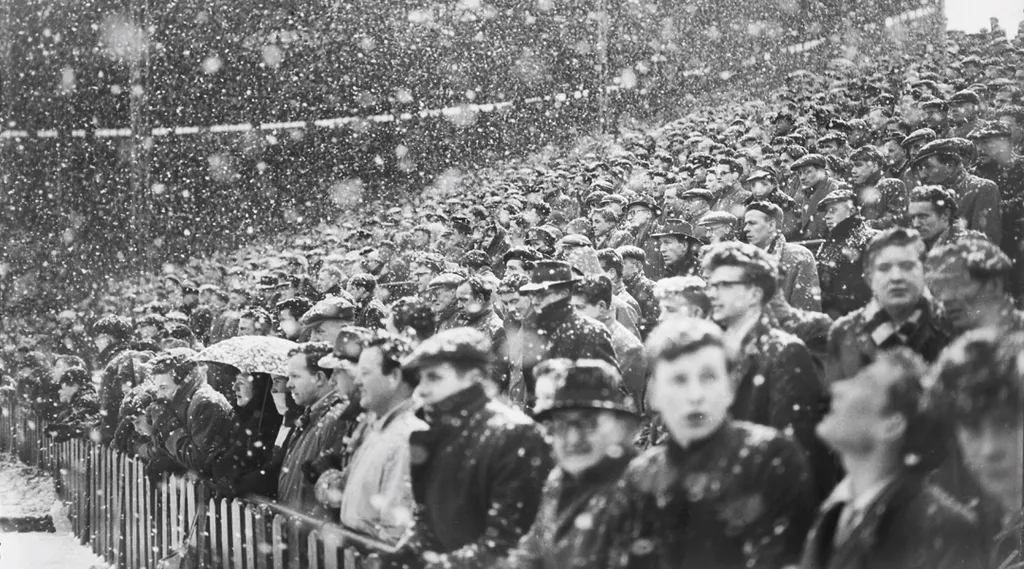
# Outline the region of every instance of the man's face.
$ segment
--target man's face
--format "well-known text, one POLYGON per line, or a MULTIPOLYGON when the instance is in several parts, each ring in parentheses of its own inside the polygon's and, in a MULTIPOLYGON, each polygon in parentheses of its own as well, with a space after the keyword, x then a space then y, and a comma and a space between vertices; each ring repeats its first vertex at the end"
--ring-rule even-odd
POLYGON ((426 292, 430 281, 436 274, 433 270, 423 265, 413 264, 411 270, 411 279, 417 283, 420 292, 426 292))
POLYGON ((425 366, 419 370, 419 383, 415 391, 425 406, 434 405, 454 394, 463 390, 475 383, 470 376, 463 376, 451 363, 440 363, 432 365, 425 366))
POLYGON ((858 454, 870 451, 883 441, 884 431, 891 414, 887 412, 888 401, 887 392, 891 375, 882 363, 875 363, 859 371, 854 377, 834 382, 831 386, 831 406, 828 413, 817 426, 816 431, 819 437, 831 447, 841 452, 849 452, 858 454))
POLYGON ((747 238, 748 242, 760 248, 764 248, 768 246, 777 231, 776 223, 761 211, 749 210, 744 217, 744 232, 747 238))
POLYGON ((975 144, 978 151, 978 157, 980 162, 988 162, 992 161, 999 162, 1009 159, 1012 154, 1011 149, 1010 140, 1003 138, 990 138, 978 141, 975 144))
POLYGON ((934 130, 938 131, 944 129, 947 119, 947 114, 945 111, 937 110, 926 112, 925 119, 925 123, 934 130))
POLYGON ((949 110, 949 119, 953 124, 960 125, 974 119, 977 114, 977 107, 971 103, 960 103, 952 105, 949 110))
POLYGON ((379 347, 369 347, 361 351, 357 367, 355 382, 360 391, 360 403, 363 408, 374 412, 380 415, 387 410, 400 380, 397 376, 398 371, 389 375, 382 374, 383 355, 379 347))
POLYGON ((288 379, 287 386, 292 395, 294 401, 300 406, 309 407, 319 399, 320 385, 329 380, 320 372, 311 372, 306 365, 306 359, 304 354, 295 354, 288 359, 288 379))
POLYGON ((726 418, 734 395, 728 371, 725 349, 717 346, 706 346, 694 352, 683 354, 673 360, 659 360, 654 363, 651 385, 650 406, 660 414, 669 433, 677 443, 684 445, 707 438, 717 430, 726 418))
POLYGON ((653 216, 651 211, 645 207, 633 207, 627 212, 626 221, 629 226, 633 228, 639 227, 650 220, 653 216))
POLYGON ((327 319, 312 325, 309 342, 326 342, 332 345, 343 327, 353 324, 350 320, 334 319, 327 319))
POLYGON ((1019 144, 1024 138, 1024 125, 1019 124, 1016 118, 1011 115, 998 116, 998 121, 1008 127, 1011 133, 1011 140, 1014 145, 1019 144))
POLYGON ((435 287, 429 291, 430 305, 435 314, 439 314, 443 312, 453 305, 456 299, 455 288, 445 287, 435 287))
POLYGON ((917 231, 925 240, 931 240, 936 238, 949 227, 949 218, 930 202, 910 202, 908 211, 911 227, 917 231))
POLYGON ((769 195, 775 189, 775 185, 764 179, 760 179, 753 181, 750 185, 750 190, 752 194, 758 197, 763 197, 769 195))
POLYGON ((667 235, 659 238, 659 249, 666 263, 673 264, 682 261, 689 254, 690 246, 688 241, 684 238, 676 236, 667 235))
POLYGON ((882 148, 882 153, 886 160, 887 164, 892 167, 898 166, 904 162, 907 156, 902 146, 896 140, 887 140, 882 148))
POLYGON ((1024 441, 1024 422, 1020 415, 1007 410, 1001 410, 975 420, 958 424, 956 430, 957 439, 964 458, 964 462, 968 469, 980 483, 985 492, 999 500, 1003 504, 1020 504, 1022 499, 1022 480, 1024 476, 1022 472, 1024 441))
POLYGON ((940 184, 952 177, 956 170, 955 164, 943 164, 937 156, 928 156, 918 167, 918 175, 920 180, 928 184, 940 184))
POLYGON ((238 321, 238 335, 242 336, 247 335, 258 335, 255 320, 250 318, 240 318, 238 321))
POLYGON ((818 145, 818 149, 822 154, 827 155, 831 155, 835 156, 839 153, 840 147, 838 143, 834 141, 829 140, 829 141, 820 142, 818 145))
POLYGON ((559 467, 570 474, 576 476, 595 466, 607 457, 617 458, 624 455, 625 435, 627 431, 618 416, 614 412, 597 410, 581 409, 556 411, 546 423, 552 439, 553 453, 559 467))
POLYGON ((707 293, 712 309, 712 319, 724 326, 728 326, 746 314, 757 301, 753 293, 754 286, 749 284, 742 268, 733 266, 719 266, 708 275, 707 282, 707 293))
POLYGON ((872 161, 857 160, 853 162, 852 169, 852 182, 855 184, 860 184, 867 183, 868 180, 880 170, 880 165, 876 164, 872 161))
POLYGON ((511 259, 506 262, 505 267, 505 272, 506 276, 510 274, 521 274, 529 276, 529 271, 526 270, 523 265, 523 261, 516 259, 511 259))
POLYGON ((705 200, 697 198, 680 200, 679 216, 684 219, 692 220, 696 220, 704 214, 710 211, 710 205, 705 200))
POLYGON ((98 334, 94 339, 94 343, 96 347, 99 352, 103 352, 106 348, 112 344, 114 340, 113 337, 107 334, 98 334))
POLYGON ((885 116, 884 112, 878 109, 876 109, 871 111, 865 119, 872 130, 877 132, 882 130, 888 122, 888 118, 885 116))
POLYGON ((982 314, 980 310, 990 301, 989 295, 996 291, 986 288, 984 284, 972 278, 965 270, 957 271, 927 272, 926 279, 928 289, 936 300, 942 304, 946 316, 955 330, 966 330, 985 325, 979 321, 982 314))
POLYGON ((301 326, 296 318, 292 314, 291 309, 285 309, 280 311, 279 312, 279 328, 285 338, 293 341, 298 338, 301 332, 301 326))
POLYGON ((153 377, 153 381, 157 397, 164 400, 171 400, 178 389, 178 385, 174 381, 173 373, 167 372, 168 373, 154 374, 153 377))
POLYGON ((477 314, 481 312, 485 309, 485 303, 473 295, 472 288, 467 282, 456 288, 455 293, 455 297, 459 307, 467 315, 477 314))
POLYGON ((875 254, 868 272, 868 281, 874 296, 885 309, 902 309, 917 303, 923 294, 924 284, 923 266, 915 247, 894 245, 883 248, 875 254))
POLYGON ((782 153, 777 160, 777 164, 782 172, 786 173, 790 173, 792 164, 797 160, 792 156, 787 153, 782 153))
POLYGON ((658 299, 660 309, 659 322, 663 322, 680 317, 704 318, 705 316, 697 307, 688 302, 686 298, 681 295, 675 294, 658 299))
POLYGON ((243 372, 236 375, 234 382, 233 380, 232 388, 235 395, 236 402, 239 407, 245 406, 253 399, 254 393, 253 379, 251 375, 243 372))
MULTIPOLYGON (((356 381, 356 370, 354 365, 347 365, 333 369, 330 378, 331 383, 335 386, 336 391, 343 396, 350 398, 355 398, 359 393, 359 386, 356 381)), ((344 363, 351 364, 347 359, 344 363)))
POLYGON ((811 166, 799 168, 796 174, 800 182, 801 188, 806 189, 813 186, 826 178, 827 174, 824 169, 811 166))
POLYGON ((594 229, 595 236, 603 236, 613 229, 615 224, 601 215, 591 215, 591 223, 594 229))
POLYGON ((588 303, 586 298, 580 295, 573 295, 571 299, 571 304, 578 313, 589 317, 599 321, 603 320, 605 310, 602 308, 601 304, 596 305, 588 303))
POLYGON ((683 210, 684 206, 683 201, 679 197, 679 193, 675 188, 665 191, 663 198, 664 209, 669 212, 678 212, 683 210))
POLYGON ((623 259, 623 279, 628 280, 635 277, 643 272, 643 265, 640 261, 630 258, 632 259, 623 259))
POLYGON ((531 300, 529 295, 522 295, 517 292, 506 292, 499 295, 500 300, 505 309, 506 315, 516 321, 522 321, 525 316, 530 310, 531 300))
POLYGON ((159 329, 154 325, 146 325, 140 327, 137 332, 140 338, 144 341, 155 341, 159 333, 159 329))
POLYGON ((826 204, 824 218, 829 231, 834 231, 835 227, 843 221, 851 217, 856 213, 856 209, 851 201, 846 200, 829 204, 826 204))
POLYGON ((535 291, 531 291, 529 295, 534 312, 539 314, 547 307, 565 298, 565 293, 556 288, 548 288, 535 291))

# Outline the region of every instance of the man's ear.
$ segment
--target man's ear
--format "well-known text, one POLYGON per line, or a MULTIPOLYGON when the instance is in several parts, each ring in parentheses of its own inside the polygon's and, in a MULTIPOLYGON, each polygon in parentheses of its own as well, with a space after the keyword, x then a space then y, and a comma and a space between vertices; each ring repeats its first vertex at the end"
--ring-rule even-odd
POLYGON ((317 371, 316 376, 316 384, 319 386, 324 385, 325 382, 330 382, 331 376, 326 374, 322 371, 317 371))

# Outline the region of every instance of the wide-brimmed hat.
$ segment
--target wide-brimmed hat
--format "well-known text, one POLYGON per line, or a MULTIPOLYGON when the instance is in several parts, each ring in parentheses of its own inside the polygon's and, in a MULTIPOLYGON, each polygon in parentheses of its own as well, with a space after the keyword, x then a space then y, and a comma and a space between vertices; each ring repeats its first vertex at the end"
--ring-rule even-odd
POLYGON ((659 238, 665 236, 673 236, 687 238, 693 241, 700 242, 704 242, 703 232, 694 227, 691 223, 681 219, 668 219, 663 225, 658 228, 656 232, 649 235, 654 238, 659 238))
POLYGON ((645 197, 636 199, 627 204, 626 209, 628 211, 635 207, 640 208, 646 208, 656 217, 661 215, 661 208, 652 200, 645 197))
POLYGON ((577 360, 568 370, 564 378, 557 382, 553 399, 549 406, 539 410, 536 415, 537 420, 546 420, 556 411, 585 409, 613 411, 636 416, 635 402, 623 390, 621 376, 616 369, 604 361, 592 359, 577 360))
POLYGON ((486 365, 492 360, 490 339, 481 332, 473 328, 465 327, 459 327, 440 332, 430 337, 417 346, 402 362, 403 369, 410 370, 415 370, 431 365, 449 362, 456 362, 460 364, 469 364, 486 365))
POLYGON ((534 267, 531 273, 530 282, 519 289, 519 293, 526 293, 548 289, 553 286, 569 284, 576 282, 580 279, 574 275, 570 264, 563 261, 546 260, 535 263, 534 267))

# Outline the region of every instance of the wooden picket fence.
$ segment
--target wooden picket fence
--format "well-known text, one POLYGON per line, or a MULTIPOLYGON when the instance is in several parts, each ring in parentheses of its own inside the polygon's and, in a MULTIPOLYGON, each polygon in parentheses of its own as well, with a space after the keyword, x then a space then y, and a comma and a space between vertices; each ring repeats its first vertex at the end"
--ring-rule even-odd
POLYGON ((56 480, 59 498, 66 504, 74 534, 113 567, 120 569, 156 568, 159 560, 181 547, 194 521, 198 519, 198 529, 188 541, 197 558, 199 567, 237 569, 381 569, 379 555, 362 553, 380 545, 342 527, 283 510, 267 500, 215 499, 204 482, 186 477, 166 476, 154 481, 146 474, 144 462, 88 440, 78 439, 54 444, 34 412, 10 397, 0 397, 0 452, 15 454, 21 461, 52 473, 56 480))

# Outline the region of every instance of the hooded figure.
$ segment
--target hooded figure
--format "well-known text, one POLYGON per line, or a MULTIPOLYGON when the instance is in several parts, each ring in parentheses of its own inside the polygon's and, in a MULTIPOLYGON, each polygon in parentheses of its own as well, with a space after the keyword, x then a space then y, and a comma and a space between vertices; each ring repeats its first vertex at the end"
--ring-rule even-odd
POLYGON ((271 458, 275 441, 283 420, 275 405, 272 395, 273 380, 269 374, 261 373, 243 374, 238 371, 234 385, 234 396, 232 403, 238 425, 238 432, 234 440, 234 445, 214 467, 213 476, 218 484, 218 490, 227 495, 235 495, 234 491, 242 475, 258 468, 271 458))

